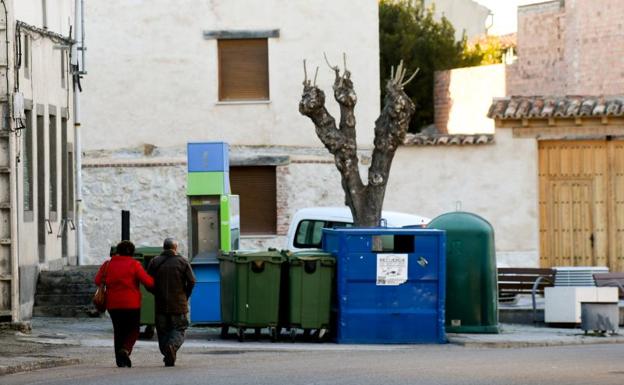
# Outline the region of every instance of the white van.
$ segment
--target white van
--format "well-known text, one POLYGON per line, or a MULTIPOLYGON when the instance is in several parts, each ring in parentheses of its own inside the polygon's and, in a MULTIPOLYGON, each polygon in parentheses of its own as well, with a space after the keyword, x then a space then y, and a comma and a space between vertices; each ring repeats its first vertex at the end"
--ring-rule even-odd
MULTIPOLYGON (((305 208, 297 211, 292 220, 288 232, 286 249, 293 251, 304 249, 316 249, 321 248, 322 234, 322 228, 349 227, 353 226, 353 219, 352 214, 349 208, 345 207, 319 207, 305 208)), ((382 225, 389 227, 418 226, 425 226, 431 220, 425 217, 398 212, 386 211, 382 211, 382 225)))

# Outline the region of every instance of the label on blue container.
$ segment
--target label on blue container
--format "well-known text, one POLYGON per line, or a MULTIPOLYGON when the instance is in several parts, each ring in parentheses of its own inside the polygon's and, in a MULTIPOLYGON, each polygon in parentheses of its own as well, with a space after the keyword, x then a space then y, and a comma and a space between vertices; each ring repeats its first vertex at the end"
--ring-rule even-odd
POLYGON ((408 277, 408 254, 377 254, 377 258, 376 285, 381 286, 385 285, 390 286, 395 286, 400 285, 406 282, 408 277))

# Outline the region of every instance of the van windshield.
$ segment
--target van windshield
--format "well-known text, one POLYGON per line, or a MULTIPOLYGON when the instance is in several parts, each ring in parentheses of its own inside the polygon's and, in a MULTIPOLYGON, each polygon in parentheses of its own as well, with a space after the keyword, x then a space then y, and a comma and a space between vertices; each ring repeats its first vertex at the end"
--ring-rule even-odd
POLYGON ((294 240, 294 246, 298 248, 321 248, 322 238, 322 228, 352 227, 353 223, 343 222, 336 222, 320 220, 303 220, 298 225, 294 240))

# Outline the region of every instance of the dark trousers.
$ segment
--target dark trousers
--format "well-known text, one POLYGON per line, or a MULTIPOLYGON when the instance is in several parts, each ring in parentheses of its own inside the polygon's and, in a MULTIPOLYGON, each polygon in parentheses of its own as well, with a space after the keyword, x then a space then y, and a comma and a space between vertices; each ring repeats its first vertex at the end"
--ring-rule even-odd
POLYGON ((140 309, 109 309, 108 311, 112 320, 114 333, 114 346, 116 359, 118 358, 119 350, 124 349, 130 354, 139 336, 140 326, 140 309))
POLYGON ((186 314, 178 314, 156 313, 155 320, 155 324, 158 336, 159 348, 162 354, 165 355, 167 346, 170 345, 175 349, 176 353, 184 342, 185 332, 189 325, 189 324, 186 314))

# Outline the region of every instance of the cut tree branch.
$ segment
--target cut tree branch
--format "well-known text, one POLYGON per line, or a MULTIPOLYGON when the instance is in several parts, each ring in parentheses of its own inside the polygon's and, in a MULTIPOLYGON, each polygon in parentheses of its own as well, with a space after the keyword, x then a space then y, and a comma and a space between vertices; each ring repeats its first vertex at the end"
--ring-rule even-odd
POLYGON ((363 184, 359 171, 355 128, 356 124, 354 110, 357 99, 350 73, 346 66, 346 55, 343 54, 344 71, 341 75, 340 67, 331 65, 326 55, 324 54, 325 61, 335 74, 333 87, 334 97, 340 108, 340 123, 338 128, 334 119, 325 107, 325 93, 316 86, 317 69, 313 84, 308 80, 306 66, 304 60, 304 90, 299 106, 299 112, 310 118, 315 125, 317 135, 328 150, 334 157, 336 166, 341 174, 342 187, 345 192, 345 202, 351 209, 355 225, 361 226, 377 226, 381 217, 381 211, 390 168, 395 152, 404 139, 411 118, 416 108, 402 88, 415 77, 419 70, 404 82, 407 71, 401 60, 397 69, 391 68, 391 76, 386 85, 387 91, 381 115, 375 122, 375 134, 374 147, 367 185, 363 184))

